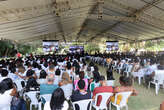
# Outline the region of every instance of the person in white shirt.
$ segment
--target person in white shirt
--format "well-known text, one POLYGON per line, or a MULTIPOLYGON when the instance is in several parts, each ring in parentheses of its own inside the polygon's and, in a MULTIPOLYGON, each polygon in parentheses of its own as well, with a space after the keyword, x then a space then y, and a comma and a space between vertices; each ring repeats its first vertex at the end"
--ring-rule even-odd
POLYGON ((148 61, 146 66, 147 66, 145 69, 145 73, 144 77, 146 86, 148 87, 149 82, 152 81, 154 76, 155 76, 154 71, 157 70, 157 67, 154 66, 156 62, 152 59, 149 61, 148 61))
POLYGON ((55 76, 54 84, 58 85, 60 80, 61 80, 61 72, 59 68, 57 68, 55 72, 54 78, 55 76))
POLYGON ((68 73, 70 77, 74 77, 73 76, 72 66, 70 62, 67 62, 66 69, 67 74, 68 73))
POLYGON ((12 99, 12 97, 16 95, 17 93, 16 88, 15 88, 13 83, 11 79, 9 78, 2 80, 0 84, 0 110, 10 110, 10 106, 12 99))
POLYGON ((50 102, 46 102, 44 106, 44 110, 68 110, 69 106, 67 101, 65 99, 64 93, 62 89, 61 88, 57 88, 52 94, 51 101, 50 102))
POLYGON ((39 79, 37 79, 38 84, 46 84, 47 80, 46 81, 47 74, 45 70, 41 70, 40 73, 39 79))
POLYGON ((62 79, 60 83, 59 84, 60 88, 62 88, 64 92, 65 98, 68 99, 69 99, 72 94, 73 88, 72 81, 69 76, 67 72, 63 72, 62 77, 62 79))
POLYGON ((55 67, 52 63, 49 67, 48 71, 47 69, 47 74, 55 74, 55 67))
POLYGON ((19 76, 19 79, 26 79, 26 75, 25 68, 22 66, 18 68, 18 72, 15 72, 15 74, 19 76))

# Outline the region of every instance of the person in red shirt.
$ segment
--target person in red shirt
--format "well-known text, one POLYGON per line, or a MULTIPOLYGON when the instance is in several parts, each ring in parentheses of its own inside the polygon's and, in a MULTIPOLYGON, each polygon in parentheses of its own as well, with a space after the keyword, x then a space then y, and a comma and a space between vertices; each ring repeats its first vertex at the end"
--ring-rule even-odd
POLYGON ((160 106, 160 110, 164 110, 164 101, 160 106))
MULTIPOLYGON (((96 87, 93 92, 93 97, 91 98, 95 99, 96 94, 101 93, 108 92, 112 93, 113 91, 113 87, 111 86, 107 86, 105 79, 105 77, 104 76, 100 76, 100 80, 99 78, 100 83, 100 87, 96 87)), ((102 98, 102 96, 100 96, 99 95, 98 100, 96 105, 99 106, 101 102, 102 98)))

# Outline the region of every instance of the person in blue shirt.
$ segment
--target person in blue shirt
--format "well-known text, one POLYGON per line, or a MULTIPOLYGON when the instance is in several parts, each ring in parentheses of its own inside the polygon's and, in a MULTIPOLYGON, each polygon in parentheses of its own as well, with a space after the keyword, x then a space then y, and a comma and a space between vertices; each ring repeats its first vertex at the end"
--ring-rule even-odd
POLYGON ((47 83, 45 84, 41 84, 40 87, 40 95, 48 94, 52 94, 54 90, 58 88, 58 85, 55 85, 54 82, 54 75, 53 74, 49 74, 47 77, 47 83))

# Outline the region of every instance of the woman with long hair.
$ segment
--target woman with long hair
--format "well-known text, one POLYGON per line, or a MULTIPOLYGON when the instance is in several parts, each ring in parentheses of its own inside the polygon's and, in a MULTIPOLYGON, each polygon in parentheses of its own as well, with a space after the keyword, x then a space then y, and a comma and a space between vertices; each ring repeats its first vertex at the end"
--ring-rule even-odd
POLYGON ((60 84, 59 82, 60 89, 61 87, 64 92, 65 98, 68 99, 69 99, 72 94, 73 87, 72 82, 72 80, 70 78, 68 73, 67 72, 63 72, 61 80, 60 84))
POLYGON ((74 81, 75 89, 75 90, 79 90, 78 85, 78 81, 80 80, 84 80, 85 82, 85 90, 89 89, 88 88, 88 79, 83 77, 85 76, 85 75, 84 71, 80 71, 79 74, 79 79, 78 79, 74 81))
POLYGON ((64 93, 62 89, 61 88, 57 88, 52 94, 52 96, 50 102, 46 102, 44 108, 44 110, 68 110, 69 106, 67 101, 65 99, 64 93))

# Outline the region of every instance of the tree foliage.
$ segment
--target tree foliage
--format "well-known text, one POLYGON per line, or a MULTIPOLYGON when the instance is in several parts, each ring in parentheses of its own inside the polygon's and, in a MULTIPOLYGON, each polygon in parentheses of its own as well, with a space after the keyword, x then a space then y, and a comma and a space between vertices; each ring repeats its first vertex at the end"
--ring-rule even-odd
POLYGON ((143 49, 147 51, 162 51, 164 48, 164 40, 160 40, 156 41, 156 40, 153 41, 149 40, 151 41, 140 42, 134 43, 130 43, 128 47, 127 45, 129 44, 123 45, 121 47, 123 51, 128 51, 132 49, 143 49))
POLYGON ((89 52, 90 53, 98 51, 100 51, 100 49, 98 45, 93 43, 90 43, 84 46, 85 51, 89 52))
POLYGON ((34 49, 31 45, 17 44, 17 48, 18 52, 19 52, 24 55, 27 53, 31 53, 35 50, 34 49))
POLYGON ((14 48, 14 44, 11 43, 11 41, 4 40, 0 40, 0 48, 1 46, 0 51, 0 57, 8 56, 12 56, 12 55, 14 48))

